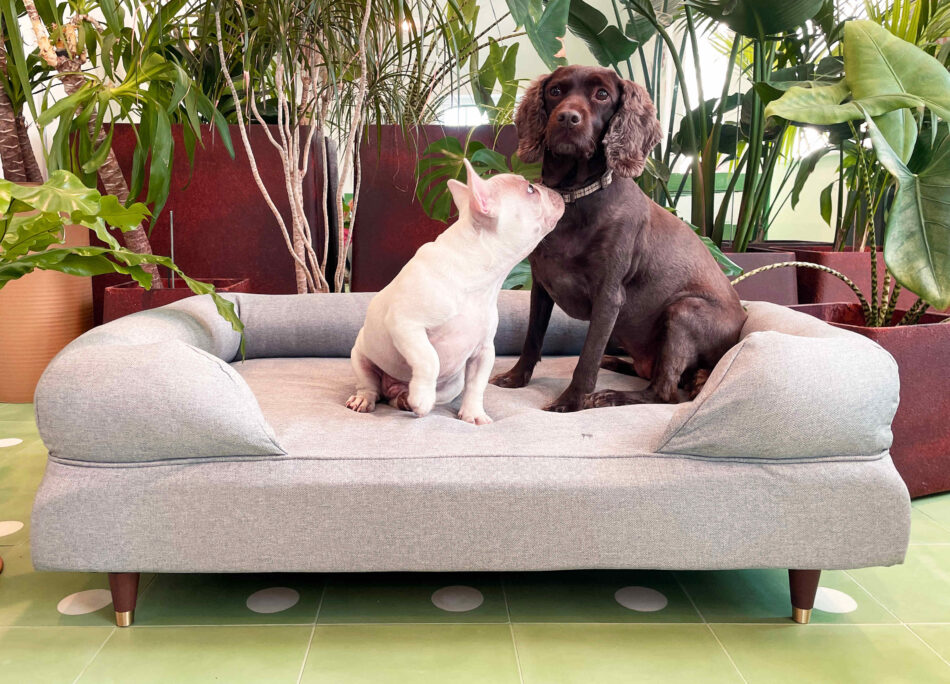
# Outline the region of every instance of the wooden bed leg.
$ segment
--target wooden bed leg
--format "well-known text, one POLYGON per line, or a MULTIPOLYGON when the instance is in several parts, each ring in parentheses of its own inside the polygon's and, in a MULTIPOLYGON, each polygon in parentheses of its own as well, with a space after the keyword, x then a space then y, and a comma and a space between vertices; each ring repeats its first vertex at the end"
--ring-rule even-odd
POLYGON ((790 569, 788 573, 792 608, 792 618, 796 623, 805 624, 809 622, 821 574, 821 570, 798 570, 790 569))
POLYGON ((134 619, 134 611, 136 603, 139 580, 139 573, 109 573, 109 583, 115 612, 116 626, 121 627, 127 627, 131 625, 134 619))

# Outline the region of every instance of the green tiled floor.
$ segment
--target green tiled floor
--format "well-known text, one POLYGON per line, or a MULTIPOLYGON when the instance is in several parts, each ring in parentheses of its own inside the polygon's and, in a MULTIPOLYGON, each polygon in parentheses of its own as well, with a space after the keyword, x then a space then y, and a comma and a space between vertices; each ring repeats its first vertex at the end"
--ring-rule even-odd
POLYGON ((822 574, 823 597, 809 627, 790 623, 786 573, 780 570, 713 572, 614 572, 320 575, 143 575, 134 628, 114 629, 111 606, 102 603, 107 579, 100 574, 35 572, 29 558, 29 510, 47 459, 28 405, 0 405, 0 532, 24 526, 0 537, 0 554, 7 565, 0 579, 0 683, 198 682, 387 683, 532 684, 638 682, 950 682, 950 494, 915 501, 911 545, 905 565, 822 574), (85 614, 62 614, 59 601, 78 592, 88 601, 85 614))

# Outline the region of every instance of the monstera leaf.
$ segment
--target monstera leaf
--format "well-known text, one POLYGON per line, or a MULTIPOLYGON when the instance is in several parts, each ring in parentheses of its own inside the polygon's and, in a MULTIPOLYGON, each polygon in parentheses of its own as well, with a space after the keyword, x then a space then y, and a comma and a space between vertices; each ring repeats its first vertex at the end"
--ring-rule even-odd
POLYGON ((549 69, 553 70, 568 63, 563 53, 563 39, 566 32, 571 0, 553 0, 544 4, 539 0, 507 0, 508 7, 517 26, 522 26, 538 55, 549 69))
POLYGON ((714 19, 725 24, 734 31, 742 35, 764 41, 766 36, 781 33, 798 27, 816 15, 822 7, 824 0, 783 0, 779 3, 772 0, 690 0, 687 4, 714 19))
POLYGON ((898 282, 936 308, 943 309, 950 306, 950 204, 946 199, 950 192, 950 137, 944 129, 941 139, 936 142, 926 166, 917 173, 911 172, 888 143, 879 127, 868 117, 868 131, 878 159, 897 180, 898 188, 888 214, 884 245, 884 259, 888 268, 898 282))
POLYGON ((851 21, 844 25, 844 57, 845 79, 833 85, 813 87, 790 87, 783 96, 767 105, 766 115, 782 117, 791 121, 815 124, 832 124, 864 118, 866 113, 873 117, 879 130, 902 161, 908 160, 916 139, 916 127, 911 113, 906 109, 925 106, 942 119, 950 119, 950 75, 940 62, 915 46, 892 35, 885 29, 869 21, 851 21))
POLYGON ((516 154, 509 159, 480 142, 469 139, 463 144, 459 139, 449 136, 432 142, 424 151, 417 165, 417 176, 416 195, 428 217, 447 223, 452 211, 452 198, 447 185, 449 178, 466 182, 466 171, 463 160, 468 159, 479 176, 484 177, 497 173, 515 173, 535 182, 540 175, 540 164, 524 164, 516 154))
POLYGON ((598 10, 582 0, 571 0, 568 21, 568 29, 584 41, 591 53, 601 66, 610 67, 627 60, 636 50, 639 44, 636 40, 631 40, 616 26, 609 24, 605 16, 598 10))

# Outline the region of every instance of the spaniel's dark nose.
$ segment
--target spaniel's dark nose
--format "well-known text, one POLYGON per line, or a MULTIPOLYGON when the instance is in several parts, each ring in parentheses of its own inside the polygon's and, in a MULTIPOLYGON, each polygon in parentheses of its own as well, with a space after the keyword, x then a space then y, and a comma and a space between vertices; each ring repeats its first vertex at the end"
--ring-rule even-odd
POLYGON ((581 117, 578 112, 571 110, 561 110, 557 116, 557 120, 560 125, 569 129, 574 127, 580 123, 581 117))

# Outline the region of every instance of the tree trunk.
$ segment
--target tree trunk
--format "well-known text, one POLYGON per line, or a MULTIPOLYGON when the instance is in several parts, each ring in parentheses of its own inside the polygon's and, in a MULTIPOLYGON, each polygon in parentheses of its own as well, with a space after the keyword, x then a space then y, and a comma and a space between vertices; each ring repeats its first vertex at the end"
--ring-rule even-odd
MULTIPOLYGON (((21 149, 17 130, 16 117, 13 106, 5 89, 0 86, 0 161, 2 161, 4 178, 13 182, 22 183, 28 180, 21 149)), ((0 30, 0 70, 5 79, 7 76, 7 62, 3 34, 0 30)))
POLYGON ((27 181, 43 183, 43 174, 37 162, 33 148, 29 138, 28 126, 26 124, 24 117, 21 115, 16 118, 17 128, 17 132, 25 170, 26 172, 27 181))
MULTIPOLYGON (((121 204, 125 204, 129 195, 128 186, 113 150, 110 149, 105 161, 97 172, 106 194, 115 195, 121 204)), ((79 72, 82 65, 79 60, 60 57, 57 66, 60 73, 60 78, 68 96, 78 91, 85 83, 79 72)), ((121 239, 126 249, 143 254, 153 254, 146 230, 140 225, 121 234, 121 239)), ((144 270, 152 275, 152 288, 160 289, 164 286, 157 266, 150 264, 143 264, 144 270)), ((96 142, 99 146, 104 140, 106 136, 104 126, 99 132, 96 142)), ((95 115, 89 118, 89 127, 90 135, 94 135, 95 115)))

